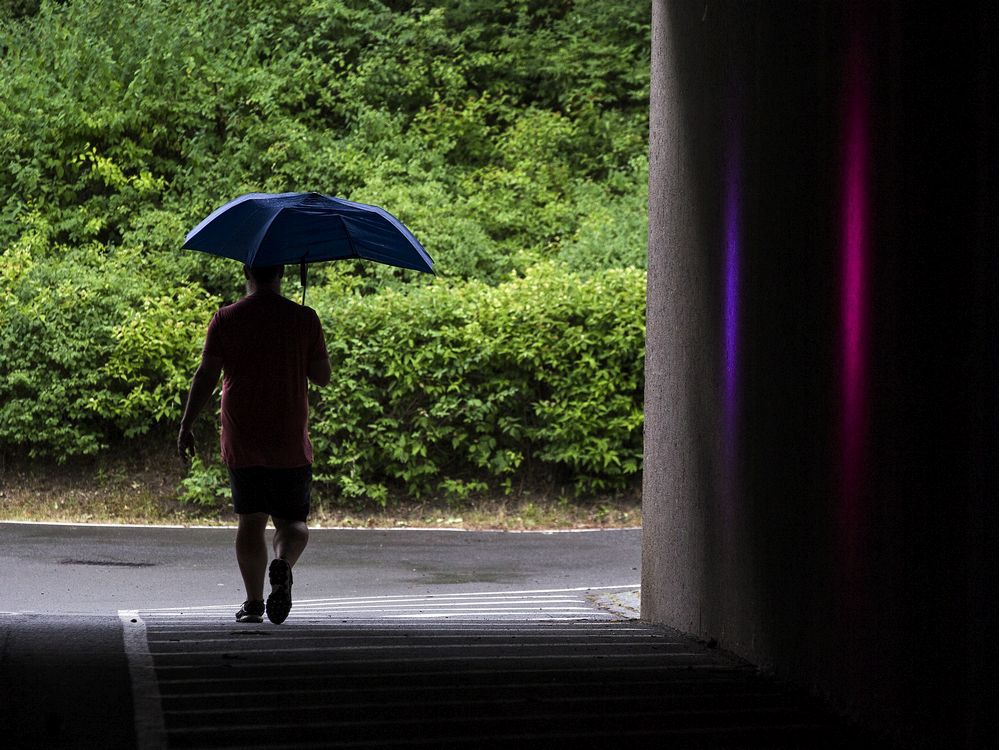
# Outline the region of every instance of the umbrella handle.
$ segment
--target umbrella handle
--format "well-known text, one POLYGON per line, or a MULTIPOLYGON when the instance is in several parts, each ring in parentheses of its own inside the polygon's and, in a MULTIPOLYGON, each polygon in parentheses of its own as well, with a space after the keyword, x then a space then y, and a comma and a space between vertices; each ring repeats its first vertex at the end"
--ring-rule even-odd
POLYGON ((302 305, 305 305, 306 288, 307 278, 306 264, 304 260, 300 262, 300 282, 302 289, 302 305))

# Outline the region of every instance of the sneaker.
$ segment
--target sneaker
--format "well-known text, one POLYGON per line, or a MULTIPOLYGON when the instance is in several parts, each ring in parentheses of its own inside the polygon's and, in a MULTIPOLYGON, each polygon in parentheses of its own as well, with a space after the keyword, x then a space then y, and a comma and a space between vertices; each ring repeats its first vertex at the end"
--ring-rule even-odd
POLYGON ((269 569, 269 579, 272 589, 266 603, 266 611, 268 619, 273 623, 278 624, 284 622, 288 615, 292 605, 291 593, 292 581, 292 574, 291 567, 287 561, 277 557, 271 563, 269 569))
POLYGON ((262 623, 266 604, 262 601, 252 601, 248 600, 243 603, 240 609, 236 614, 236 621, 242 623, 262 623))

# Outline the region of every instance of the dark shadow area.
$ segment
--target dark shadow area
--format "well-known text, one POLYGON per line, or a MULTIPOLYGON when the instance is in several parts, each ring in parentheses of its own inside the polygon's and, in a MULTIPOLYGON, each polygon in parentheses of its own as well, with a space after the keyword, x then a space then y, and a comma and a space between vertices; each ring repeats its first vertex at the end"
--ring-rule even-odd
POLYGON ((1 615, 0 620, 0 723, 3 747, 13 750, 33 748, 101 748, 126 750, 135 747, 132 695, 119 618, 112 616, 89 616, 1 615))
POLYGON ((996 735, 996 668, 981 652, 996 632, 997 275, 996 6, 982 2, 962 6, 943 19, 910 2, 760 2, 676 3, 654 2, 644 519, 643 615, 718 643, 767 670, 810 689, 884 733, 886 743, 929 748, 983 746, 996 735))
POLYGON ((171 620, 146 618, 147 633, 160 687, 165 727, 171 747, 270 746, 289 744, 302 747, 376 746, 515 747, 592 746, 622 742, 683 748, 835 748, 868 746, 863 736, 830 716, 817 701, 758 674, 751 666, 671 631, 634 622, 515 622, 323 621, 291 626, 239 629, 213 622, 171 620))

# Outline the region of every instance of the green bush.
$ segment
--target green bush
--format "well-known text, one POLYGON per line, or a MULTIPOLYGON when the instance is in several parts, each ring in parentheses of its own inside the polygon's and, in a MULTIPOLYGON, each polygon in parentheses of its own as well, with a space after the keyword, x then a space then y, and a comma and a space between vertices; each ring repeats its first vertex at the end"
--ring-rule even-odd
MULTIPOLYGON (((312 289, 310 302, 321 315, 334 367, 332 384, 314 394, 312 425, 317 479, 336 495, 384 502, 391 491, 421 496, 433 493, 459 498, 487 487, 508 488, 516 477, 569 483, 586 492, 623 488, 639 474, 641 456, 644 272, 635 269, 607 270, 584 277, 553 264, 543 264, 501 284, 438 282, 360 295, 325 267, 326 283, 312 289)), ((135 255, 123 251, 107 255, 97 245, 73 250, 46 246, 41 235, 27 235, 0 260, 0 447, 59 458, 94 454, 110 444, 176 424, 209 318, 219 302, 195 285, 176 283, 172 292, 161 278, 136 272, 135 255)), ((207 468, 186 484, 182 494, 204 501, 207 468)))
POLYGON ((317 480, 332 484, 338 494, 383 500, 394 487, 416 496, 437 492, 461 496, 467 484, 485 478, 501 488, 517 476, 573 482, 581 492, 622 488, 637 477, 641 463, 645 273, 635 270, 610 270, 585 278, 550 264, 531 268, 526 275, 493 287, 476 281, 454 287, 444 283, 374 295, 341 297, 323 288, 313 298, 327 332, 335 376, 314 407, 311 431, 315 448, 317 480))
MULTIPOLYGON (((27 218, 37 212, 50 224, 55 242, 67 246, 90 243, 155 251, 177 247, 185 231, 215 207, 246 191, 314 190, 387 206, 429 247, 441 275, 498 282, 510 271, 526 267, 517 257, 551 258, 572 241, 574 262, 591 269, 610 256, 605 239, 642 246, 646 232, 631 211, 605 212, 593 226, 593 207, 646 188, 633 163, 645 157, 648 116, 649 5, 632 1, 527 3, 516 0, 393 3, 296 0, 259 4, 249 13, 243 0, 151 0, 122 9, 119 3, 71 0, 14 3, 0 23, 0 254, 28 228, 27 218), (601 261, 581 257, 594 250, 601 261)), ((209 293, 225 293, 213 279, 205 279, 209 293)))
POLYGON ((48 244, 47 228, 41 223, 0 257, 0 448, 25 449, 30 455, 59 458, 95 454, 110 443, 146 433, 157 424, 177 422, 204 323, 217 303, 198 286, 168 285, 141 271, 141 259, 135 251, 108 251, 94 243, 73 248, 48 244))
POLYGON ((228 481, 228 475, 223 465, 217 461, 205 461, 199 456, 195 456, 186 474, 178 486, 178 497, 181 501, 191 504, 209 507, 213 506, 230 505, 232 500, 232 493, 228 481))
POLYGON ((620 192, 611 192, 607 186, 600 188, 594 185, 586 185, 581 188, 577 207, 581 214, 574 233, 562 242, 555 256, 575 270, 588 272, 618 267, 646 268, 647 224, 647 192, 648 166, 645 157, 637 157, 629 176, 621 180, 620 192))
MULTIPOLYGON (((546 478, 591 492, 624 487, 638 475, 640 458, 649 34, 649 3, 595 2, 304 0, 257 4, 251 14, 242 0, 156 0, 128 5, 87 0, 18 0, 0 8, 0 448, 58 460, 95 453, 124 440, 173 433, 209 318, 218 305, 243 291, 238 264, 178 250, 186 231, 214 208, 246 191, 316 190, 384 206, 407 224, 436 260, 436 280, 374 264, 326 264, 310 271, 310 301, 322 315, 338 373, 332 386, 313 395, 317 478, 336 494, 384 502, 391 492, 441 493, 457 500, 528 478, 546 478)), ((221 472, 209 462, 193 470, 181 494, 192 501, 212 502, 221 472)))

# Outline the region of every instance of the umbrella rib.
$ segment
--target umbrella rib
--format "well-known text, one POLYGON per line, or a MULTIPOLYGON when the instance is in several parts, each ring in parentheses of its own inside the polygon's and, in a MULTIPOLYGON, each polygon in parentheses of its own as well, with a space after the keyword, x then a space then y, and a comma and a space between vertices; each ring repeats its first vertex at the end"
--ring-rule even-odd
POLYGON ((250 258, 246 261, 246 265, 252 267, 260 248, 275 219, 284 211, 284 206, 275 211, 258 234, 259 239, 256 243, 250 258))
POLYGON ((433 274, 433 262, 426 250, 407 227, 397 218, 383 208, 374 205, 354 202, 344 199, 334 199, 341 203, 359 208, 363 213, 372 213, 388 221, 391 226, 399 231, 410 243, 421 259, 425 261, 433 274))
POLYGON ((337 217, 342 225, 351 250, 354 256, 360 259, 361 257, 357 250, 352 236, 344 220, 343 216, 339 215, 337 217))

